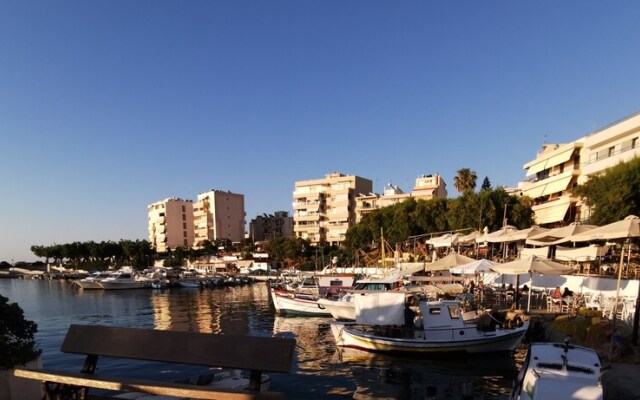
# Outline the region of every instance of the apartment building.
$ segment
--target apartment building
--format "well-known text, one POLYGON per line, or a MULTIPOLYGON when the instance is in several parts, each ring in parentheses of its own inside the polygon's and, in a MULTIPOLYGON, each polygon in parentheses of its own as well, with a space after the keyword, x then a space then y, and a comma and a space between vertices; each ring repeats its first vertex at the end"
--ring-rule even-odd
MULTIPOLYGON (((589 134, 583 138, 582 163, 581 175, 578 182, 580 184, 586 182, 590 177, 604 173, 607 169, 613 167, 621 162, 626 162, 640 156, 640 113, 636 113, 589 134)), ((580 220, 588 220, 590 217, 590 211, 584 204, 580 203, 579 206, 581 213, 580 220)))
POLYGON ((258 216, 250 222, 249 236, 255 242, 269 240, 278 237, 288 237, 293 236, 293 217, 289 216, 289 213, 285 211, 278 211, 273 214, 258 216))
POLYGON ((201 242, 206 240, 213 241, 221 239, 227 239, 233 242, 240 242, 244 237, 245 218, 244 195, 220 190, 213 190, 198 195, 197 200, 193 205, 194 247, 199 248, 201 242))
POLYGON ((527 178, 521 185, 522 194, 531 197, 534 201, 535 222, 539 225, 561 225, 576 221, 588 221, 591 211, 576 197, 572 195, 572 190, 576 185, 586 183, 590 176, 598 175, 621 162, 628 161, 640 155, 640 112, 611 124, 569 144, 545 144, 534 160, 523 165, 527 178))
POLYGON ((152 246, 158 252, 164 252, 177 247, 191 247, 194 242, 193 203, 191 200, 184 200, 177 198, 169 198, 148 205, 148 226, 149 240, 152 246))
POLYGON ((583 144, 581 140, 566 144, 545 144, 534 160, 527 163, 522 167, 526 170, 527 178, 521 187, 523 195, 531 197, 534 203, 532 208, 535 214, 535 222, 539 225, 562 225, 576 220, 578 198, 572 195, 572 189, 577 185, 581 166, 580 161, 583 144))
POLYGON ((294 233, 296 237, 308 240, 313 244, 322 244, 337 245, 344 240, 348 228, 354 225, 356 221, 356 204, 355 199, 358 193, 372 193, 372 180, 352 175, 347 175, 337 172, 326 175, 324 179, 311 180, 295 182, 293 195, 294 223, 294 233))
POLYGON ((447 198, 446 184, 440 176, 436 175, 422 175, 417 178, 413 189, 410 193, 406 193, 397 186, 390 183, 385 186, 382 196, 374 193, 364 194, 360 194, 356 199, 356 222, 359 223, 365 215, 375 210, 403 202, 409 198, 428 200, 435 198, 447 198))

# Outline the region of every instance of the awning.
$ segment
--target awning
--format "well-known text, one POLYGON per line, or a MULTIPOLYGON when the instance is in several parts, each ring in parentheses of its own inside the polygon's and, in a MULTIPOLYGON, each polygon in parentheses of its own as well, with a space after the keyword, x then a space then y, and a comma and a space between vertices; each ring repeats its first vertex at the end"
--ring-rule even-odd
POLYGON ((546 167, 544 168, 550 168, 555 166, 560 165, 570 160, 572 154, 574 150, 574 148, 570 149, 562 152, 548 159, 546 163, 546 167))
POLYGON ((545 160, 535 164, 534 164, 527 169, 526 176, 530 176, 542 171, 545 169, 546 161, 547 160, 545 160))
POLYGON ((569 202, 560 202, 551 206, 547 207, 535 211, 535 220, 538 225, 541 225, 549 223, 563 221, 570 204, 569 202))
POLYGON ((530 189, 524 189, 523 191, 523 195, 530 197, 533 199, 537 198, 542 196, 546 186, 547 185, 541 184, 538 185, 530 189))
POLYGON ((545 187, 542 195, 549 195, 557 192, 561 192, 567 189, 573 177, 569 176, 564 178, 563 178, 556 181, 548 183, 545 187))

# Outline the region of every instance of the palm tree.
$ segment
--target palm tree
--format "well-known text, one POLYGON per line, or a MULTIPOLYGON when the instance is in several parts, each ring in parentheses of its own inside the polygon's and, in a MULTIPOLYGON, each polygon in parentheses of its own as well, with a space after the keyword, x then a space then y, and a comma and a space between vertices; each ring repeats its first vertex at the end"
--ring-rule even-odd
POLYGON ((463 168, 456 172, 458 173, 454 178, 454 186, 458 192, 462 193, 468 191, 473 191, 476 186, 477 176, 475 172, 468 168, 463 168))

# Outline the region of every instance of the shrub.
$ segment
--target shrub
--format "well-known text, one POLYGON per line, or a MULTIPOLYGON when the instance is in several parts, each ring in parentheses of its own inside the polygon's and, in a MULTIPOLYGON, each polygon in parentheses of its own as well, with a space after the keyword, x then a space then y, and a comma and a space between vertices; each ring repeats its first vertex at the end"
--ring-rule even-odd
POLYGON ((17 303, 9 303, 6 297, 0 295, 0 369, 11 369, 18 365, 23 365, 39 356, 42 351, 37 348, 34 336, 37 331, 37 325, 32 321, 25 319, 23 311, 17 303))

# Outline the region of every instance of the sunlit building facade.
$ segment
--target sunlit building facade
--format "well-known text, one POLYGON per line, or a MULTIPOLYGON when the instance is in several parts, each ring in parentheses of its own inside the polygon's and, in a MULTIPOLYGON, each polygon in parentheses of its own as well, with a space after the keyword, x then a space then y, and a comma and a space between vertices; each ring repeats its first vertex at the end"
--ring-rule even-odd
POLYGON ((219 240, 226 239, 232 242, 240 242, 244 238, 245 230, 245 218, 244 195, 220 190, 212 190, 205 193, 199 194, 197 200, 193 205, 194 243, 194 248, 200 248, 202 242, 208 240, 212 242, 219 240))
POLYGON ((294 236, 308 240, 315 245, 321 244, 338 245, 344 240, 348 229, 356 223, 356 196, 361 193, 370 193, 372 189, 372 181, 358 176, 336 173, 326 174, 324 179, 311 180, 295 182, 295 187, 293 195, 294 223, 294 236))
POLYGON ((191 247, 194 242, 193 203, 191 200, 184 200, 177 198, 170 198, 148 205, 148 225, 149 241, 151 245, 156 251, 161 253, 177 247, 191 247))

